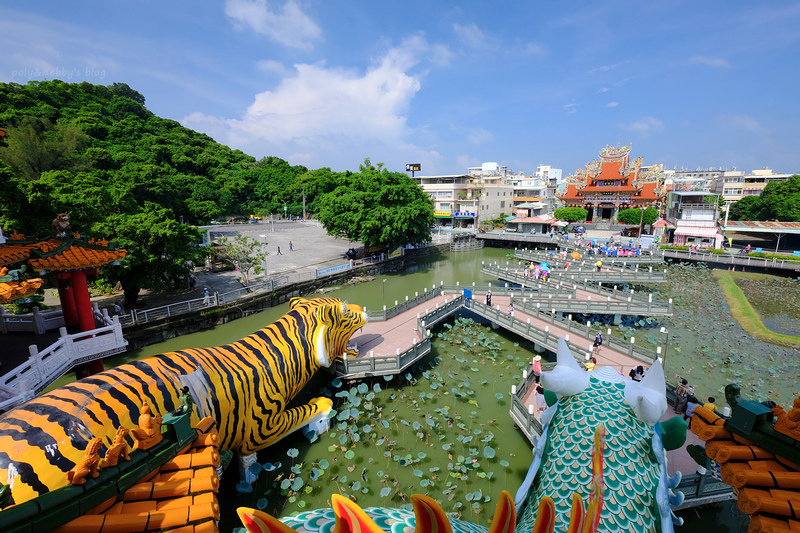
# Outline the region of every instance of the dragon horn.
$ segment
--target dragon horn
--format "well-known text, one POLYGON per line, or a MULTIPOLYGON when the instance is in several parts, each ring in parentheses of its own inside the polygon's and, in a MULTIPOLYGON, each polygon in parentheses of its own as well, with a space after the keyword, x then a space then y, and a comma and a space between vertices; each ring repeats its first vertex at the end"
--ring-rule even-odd
POLYGON ((415 494, 410 497, 414 511, 416 524, 415 533, 452 533, 452 527, 448 518, 439 504, 434 500, 426 495, 415 494))
POLYGON ((238 516, 249 533, 297 533, 293 529, 281 522, 277 519, 266 513, 252 508, 240 507, 237 511, 238 516))
POLYGON ((488 533, 513 533, 515 528, 516 520, 516 511, 514 503, 510 495, 507 491, 503 490, 499 498, 497 503, 493 520, 488 533))
POLYGON ((332 494, 332 505, 336 518, 336 523, 332 533, 383 533, 383 531, 360 507, 349 499, 337 494, 332 494))
POLYGON ((583 500, 580 495, 576 493, 573 497, 569 526, 568 525, 567 533, 584 533, 584 526, 587 516, 583 500))
POLYGON ((553 499, 546 496, 541 498, 537 514, 536 520, 530 533, 553 533, 555 524, 555 507, 553 499))

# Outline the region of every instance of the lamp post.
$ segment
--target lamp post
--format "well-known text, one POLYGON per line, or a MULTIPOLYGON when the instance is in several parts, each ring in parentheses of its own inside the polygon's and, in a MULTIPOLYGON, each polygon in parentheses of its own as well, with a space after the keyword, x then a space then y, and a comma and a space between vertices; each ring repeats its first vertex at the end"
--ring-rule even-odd
POLYGON ((284 206, 284 218, 286 221, 287 217, 287 213, 288 209, 287 202, 283 200, 280 200, 283 202, 284 206))
POLYGON ((387 280, 388 279, 383 279, 382 284, 382 300, 383 306, 384 312, 386 308, 385 303, 385 284, 387 280))
POLYGON ((664 370, 665 373, 666 371, 666 362, 667 352, 669 341, 669 333, 665 327, 661 327, 660 329, 661 333, 665 333, 665 345, 664 350, 662 356, 663 363, 662 366, 664 370))
POLYGON ((645 208, 646 207, 640 206, 640 222, 638 236, 638 242, 640 249, 641 247, 641 239, 643 224, 643 215, 645 208))
MULTIPOLYGON (((261 249, 262 255, 264 252, 264 247, 266 243, 266 239, 267 235, 261 234, 259 236, 262 240, 261 245, 261 249)), ((267 280, 267 269, 266 254, 265 256, 264 254, 263 259, 264 279, 267 280)))

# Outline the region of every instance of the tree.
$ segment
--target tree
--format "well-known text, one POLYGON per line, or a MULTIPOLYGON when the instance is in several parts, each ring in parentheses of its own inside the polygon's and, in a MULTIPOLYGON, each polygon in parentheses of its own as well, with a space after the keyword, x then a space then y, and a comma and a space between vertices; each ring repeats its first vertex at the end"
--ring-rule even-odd
POLYGON ((249 286, 251 270, 255 276, 265 272, 264 265, 264 261, 269 252, 263 251, 263 246, 257 239, 241 234, 237 234, 232 241, 227 238, 223 238, 217 241, 225 247, 224 253, 232 262, 236 267, 241 276, 240 280, 245 287, 249 286))
POLYGON ((588 211, 586 209, 578 207, 565 207, 554 210, 554 216, 555 218, 569 222, 574 222, 585 221, 588 215, 588 211))
POLYGON ((196 245, 200 240, 200 232, 193 226, 177 222, 172 211, 148 202, 140 212, 133 214, 112 214, 103 221, 93 225, 92 234, 105 236, 109 240, 117 243, 129 252, 120 266, 109 265, 105 267, 105 274, 112 281, 121 283, 124 291, 126 308, 135 308, 140 290, 146 288, 155 291, 160 291, 172 289, 183 284, 191 272, 193 263, 201 262, 206 254, 205 249, 196 245))
POLYGON ((333 191, 324 195, 320 201, 319 219, 330 235, 343 236, 362 242, 366 247, 387 246, 391 249, 409 244, 418 244, 430 240, 430 226, 434 223, 433 202, 420 186, 405 174, 374 167, 367 158, 359 174, 345 173, 340 176, 340 185, 333 191))
POLYGON ((638 208, 623 209, 619 211, 617 219, 619 223, 629 225, 651 225, 658 219, 659 211, 651 206, 644 209, 638 208))
POLYGON ((0 149, 0 158, 12 168, 15 172, 31 181, 38 180, 42 173, 50 170, 70 168, 79 163, 80 159, 77 155, 77 151, 89 138, 76 127, 60 122, 54 125, 45 119, 41 120, 33 117, 25 117, 20 125, 8 129, 8 146, 0 149))
POLYGON ((759 202, 759 196, 747 196, 731 204, 729 209, 728 216, 729 220, 754 220, 752 213, 754 210, 754 205, 759 202))

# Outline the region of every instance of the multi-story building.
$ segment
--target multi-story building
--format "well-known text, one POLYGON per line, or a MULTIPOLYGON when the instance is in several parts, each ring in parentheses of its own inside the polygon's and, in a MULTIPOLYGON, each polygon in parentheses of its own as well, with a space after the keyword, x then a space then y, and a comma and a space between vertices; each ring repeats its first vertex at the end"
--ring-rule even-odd
POLYGON ((566 191, 559 196, 563 205, 582 207, 588 210, 587 222, 604 220, 615 221, 621 209, 655 206, 660 205, 665 193, 663 182, 664 178, 662 165, 642 166, 642 156, 630 162, 629 155, 632 144, 624 147, 606 147, 600 151, 600 158, 586 164, 585 169, 578 169, 575 174, 568 177, 566 191))
POLYGON ((431 176, 417 176, 413 177, 434 201, 434 214, 437 226, 459 228, 477 227, 482 222, 513 214, 514 187, 507 180, 511 175, 507 168, 496 163, 485 163, 480 167, 469 168, 467 174, 431 176))
POLYGON ((718 230, 717 223, 719 212, 718 206, 719 194, 705 191, 674 191, 668 193, 665 218, 666 222, 674 226, 673 243, 677 245, 696 246, 714 248, 721 248, 723 236, 718 230))
POLYGON ((788 174, 780 174, 774 173, 769 167, 765 167, 759 170, 754 170, 749 174, 745 175, 741 173, 737 176, 731 176, 724 181, 721 193, 726 204, 729 204, 748 196, 758 196, 770 182, 785 181, 791 176, 788 174))

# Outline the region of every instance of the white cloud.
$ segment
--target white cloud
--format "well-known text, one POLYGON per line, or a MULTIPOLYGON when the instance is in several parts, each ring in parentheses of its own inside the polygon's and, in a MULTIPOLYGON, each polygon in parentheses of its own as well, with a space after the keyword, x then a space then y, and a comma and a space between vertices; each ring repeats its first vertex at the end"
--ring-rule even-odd
POLYGON ((562 109, 568 114, 572 114, 577 113, 577 104, 573 103, 569 104, 562 105, 562 109))
POLYGON ((590 70, 588 74, 593 74, 607 72, 615 69, 623 63, 615 63, 617 64, 605 65, 590 70))
POLYGON ((454 22, 453 27, 454 33, 463 41, 474 48, 478 48, 486 44, 487 37, 478 27, 476 24, 462 25, 454 22))
POLYGON ((653 117, 646 117, 628 124, 620 124, 619 127, 624 130, 635 131, 645 133, 655 130, 662 130, 664 126, 663 122, 653 117))
POLYGON ((688 59, 689 64, 702 65, 709 66, 715 68, 729 68, 731 67, 730 63, 726 60, 722 58, 716 58, 701 56, 693 56, 688 59))
POLYGON ((610 101, 612 102, 607 103, 605 107, 609 108, 613 108, 619 106, 619 103, 614 101, 610 101))
POLYGON ((602 88, 598 89, 597 93, 604 93, 609 91, 610 89, 606 87, 600 87, 602 88))
POLYGON ((273 60, 261 60, 256 63, 256 68, 261 71, 276 75, 281 78, 286 77, 291 75, 293 71, 287 68, 281 62, 273 60))
POLYGON ((247 27, 256 32, 267 36, 276 42, 289 47, 304 49, 310 49, 313 42, 321 38, 321 30, 301 9, 299 5, 293 0, 289 0, 282 6, 275 9, 264 0, 227 0, 225 7, 225 13, 238 27, 247 27))
MULTIPOLYGON (((410 133, 406 115, 411 100, 421 88, 421 75, 411 71, 419 70, 421 57, 427 60, 439 50, 439 56, 446 55, 440 47, 429 45, 422 36, 416 35, 390 49, 363 73, 353 69, 331 68, 323 64, 294 64, 290 76, 283 79, 274 90, 260 92, 241 119, 225 119, 194 113, 183 119, 183 124, 220 137, 219 141, 239 147, 255 155, 260 153, 297 154, 310 164, 330 166, 340 162, 346 150, 350 167, 370 156, 377 160, 384 153, 418 153, 418 149, 405 142, 410 133)), ((479 142, 486 136, 480 132, 471 132, 470 139, 479 142)), ((266 63, 265 67, 276 69, 275 63, 266 63)))

